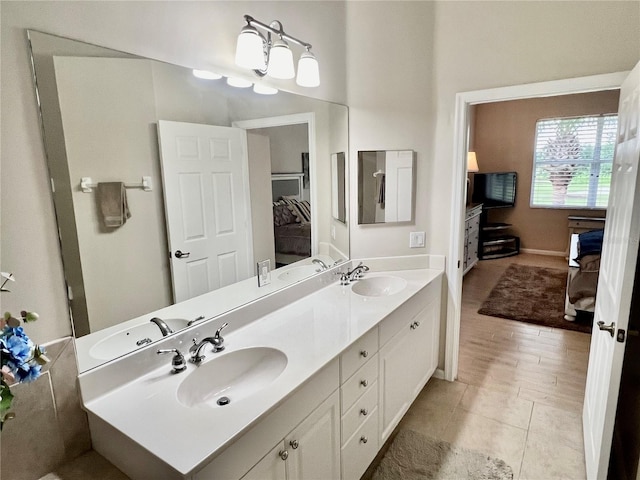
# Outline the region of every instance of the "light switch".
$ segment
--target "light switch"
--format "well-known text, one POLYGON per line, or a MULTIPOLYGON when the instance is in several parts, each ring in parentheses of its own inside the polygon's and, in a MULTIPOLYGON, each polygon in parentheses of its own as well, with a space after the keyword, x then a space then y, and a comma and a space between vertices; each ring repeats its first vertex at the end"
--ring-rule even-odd
POLYGON ((425 232, 411 232, 410 235, 410 248, 424 248, 425 246, 425 232))
POLYGON ((257 268, 258 286, 261 287, 270 283, 270 259, 266 259, 257 263, 257 268))

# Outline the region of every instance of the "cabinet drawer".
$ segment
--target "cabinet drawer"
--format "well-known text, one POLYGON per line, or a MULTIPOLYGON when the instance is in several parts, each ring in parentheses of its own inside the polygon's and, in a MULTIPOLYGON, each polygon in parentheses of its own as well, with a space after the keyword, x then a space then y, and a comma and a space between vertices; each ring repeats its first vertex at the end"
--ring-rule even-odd
POLYGON ((378 375, 378 356, 376 354, 341 386, 341 411, 345 412, 348 409, 365 393, 374 388, 378 375))
POLYGON ((342 444, 344 445, 357 429, 372 415, 377 415, 378 393, 378 383, 374 382, 371 386, 342 417, 342 444))
POLYGON ((341 378, 341 383, 343 383, 368 361, 378 350, 378 328, 376 327, 364 335, 343 353, 340 358, 341 378))
POLYGON ((378 415, 376 410, 365 422, 347 442, 342 449, 341 459, 342 461, 342 480, 359 480, 365 471, 378 452, 378 415))

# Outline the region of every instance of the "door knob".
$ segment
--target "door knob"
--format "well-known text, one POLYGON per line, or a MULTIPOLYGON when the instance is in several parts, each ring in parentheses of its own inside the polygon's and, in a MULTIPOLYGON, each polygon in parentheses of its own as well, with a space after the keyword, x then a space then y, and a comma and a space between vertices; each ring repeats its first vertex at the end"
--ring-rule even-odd
POLYGON ((613 322, 609 325, 605 325, 603 321, 598 321, 597 324, 600 330, 603 331, 607 331, 610 333, 611 337, 613 337, 615 332, 615 322, 613 322))
POLYGON ((176 258, 180 259, 183 258, 188 258, 190 254, 190 252, 183 252, 180 250, 176 250, 174 254, 176 258))

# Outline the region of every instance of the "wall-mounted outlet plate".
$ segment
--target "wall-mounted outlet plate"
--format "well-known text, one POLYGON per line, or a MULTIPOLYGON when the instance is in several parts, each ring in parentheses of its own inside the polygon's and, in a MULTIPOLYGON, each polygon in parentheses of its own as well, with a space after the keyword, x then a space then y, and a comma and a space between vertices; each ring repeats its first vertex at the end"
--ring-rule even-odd
POLYGON ((410 248, 424 248, 425 246, 425 232, 411 232, 410 235, 410 248))
POLYGON ((257 263, 257 270, 258 286, 261 287, 270 283, 271 278, 271 274, 270 259, 266 259, 257 263))

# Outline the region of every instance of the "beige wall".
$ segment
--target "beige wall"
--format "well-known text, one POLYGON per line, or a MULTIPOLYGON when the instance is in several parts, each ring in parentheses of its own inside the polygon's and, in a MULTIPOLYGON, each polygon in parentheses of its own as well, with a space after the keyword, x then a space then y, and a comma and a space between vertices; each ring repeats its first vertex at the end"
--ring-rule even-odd
POLYGON ((565 117, 617 112, 618 106, 619 90, 493 103, 477 105, 475 109, 474 138, 472 149, 476 151, 480 172, 516 171, 518 175, 516 204, 514 208, 494 209, 489 212, 491 222, 507 222, 513 225, 512 231, 521 238, 521 248, 558 252, 564 252, 568 244, 567 215, 592 216, 605 216, 604 210, 551 209, 530 208, 533 151, 535 140, 535 129, 537 120, 545 118, 565 117))

